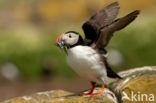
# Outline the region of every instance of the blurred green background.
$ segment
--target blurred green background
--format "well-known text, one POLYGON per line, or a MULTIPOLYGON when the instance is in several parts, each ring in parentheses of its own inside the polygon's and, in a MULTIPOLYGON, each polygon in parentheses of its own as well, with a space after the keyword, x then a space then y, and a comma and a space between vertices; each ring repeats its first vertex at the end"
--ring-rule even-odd
MULTIPOLYGON (((55 42, 55 38, 62 33, 71 30, 77 31, 83 34, 81 26, 88 18, 98 10, 111 3, 115 0, 65 0, 1 0, 0 3, 0 100, 2 100, 19 95, 29 94, 30 93, 43 90, 57 89, 61 88, 73 91, 83 90, 84 88, 88 88, 88 85, 85 80, 79 79, 76 75, 68 66, 66 63, 65 56, 54 44, 55 42)), ((119 71, 124 70, 135 67, 151 65, 156 65, 156 46, 155 48, 156 42, 156 19, 156 0, 131 0, 133 1, 125 0, 118 0, 121 8, 120 10, 119 17, 123 16, 132 11, 136 9, 141 10, 141 13, 137 19, 131 24, 123 30, 116 33, 109 44, 107 48, 109 52, 108 58, 109 62, 115 71, 119 71)))

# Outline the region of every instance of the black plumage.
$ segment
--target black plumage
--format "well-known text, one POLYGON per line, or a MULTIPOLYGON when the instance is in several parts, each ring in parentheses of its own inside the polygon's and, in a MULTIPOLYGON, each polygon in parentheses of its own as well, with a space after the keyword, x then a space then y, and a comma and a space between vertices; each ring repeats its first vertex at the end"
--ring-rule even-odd
POLYGON ((123 17, 116 19, 117 16, 119 11, 119 6, 118 2, 115 2, 107 6, 92 16, 91 17, 89 20, 84 23, 82 27, 85 34, 85 36, 84 43, 89 46, 93 46, 91 47, 95 49, 101 54, 101 58, 105 65, 107 70, 107 73, 108 77, 115 78, 121 78, 120 76, 113 71, 110 67, 107 62, 107 59, 102 55, 107 53, 106 52, 105 48, 109 42, 115 31, 118 31, 122 29, 132 22, 136 18, 140 11, 138 10, 136 10, 130 13, 123 17))
POLYGON ((108 43, 113 35, 114 32, 122 29, 132 22, 137 16, 138 15, 140 11, 138 10, 136 10, 121 18, 115 19, 117 17, 119 10, 119 6, 118 2, 115 2, 107 6, 92 16, 89 20, 84 23, 82 27, 85 34, 85 41, 87 46, 91 45, 94 49, 102 48, 106 47, 108 43))

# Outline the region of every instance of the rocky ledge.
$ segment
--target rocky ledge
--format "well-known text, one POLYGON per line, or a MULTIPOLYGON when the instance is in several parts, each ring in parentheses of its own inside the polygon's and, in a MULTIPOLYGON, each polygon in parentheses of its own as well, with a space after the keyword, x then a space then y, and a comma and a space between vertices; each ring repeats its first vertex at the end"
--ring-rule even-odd
MULTIPOLYGON (((110 84, 109 88, 105 90, 104 95, 104 96, 87 97, 83 97, 73 93, 61 90, 55 90, 43 92, 36 93, 28 96, 17 97, 12 99, 1 102, 2 103, 156 103, 156 66, 148 66, 146 67, 136 68, 125 71, 118 73, 125 79, 118 81, 116 81, 111 84, 110 84)), ((97 87, 96 89, 98 90, 99 88, 97 87)))

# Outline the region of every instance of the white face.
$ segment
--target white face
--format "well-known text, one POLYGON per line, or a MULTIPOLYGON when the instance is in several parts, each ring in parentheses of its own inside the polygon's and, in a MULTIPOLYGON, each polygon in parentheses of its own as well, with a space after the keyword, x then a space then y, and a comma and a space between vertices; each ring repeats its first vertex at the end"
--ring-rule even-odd
POLYGON ((79 39, 79 35, 71 32, 70 34, 70 32, 68 33, 63 34, 62 39, 63 41, 64 39, 65 44, 72 46, 73 45, 77 43, 79 39))

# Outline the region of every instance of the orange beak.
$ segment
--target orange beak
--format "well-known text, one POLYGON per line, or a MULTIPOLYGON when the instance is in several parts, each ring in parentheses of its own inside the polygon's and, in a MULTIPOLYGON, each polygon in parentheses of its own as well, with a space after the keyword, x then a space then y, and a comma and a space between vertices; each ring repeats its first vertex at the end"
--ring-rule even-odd
POLYGON ((62 36, 61 38, 62 35, 61 35, 57 37, 55 43, 58 44, 61 40, 62 36))
POLYGON ((65 45, 64 42, 62 38, 63 34, 57 37, 55 42, 58 47, 63 48, 64 48, 65 45))

